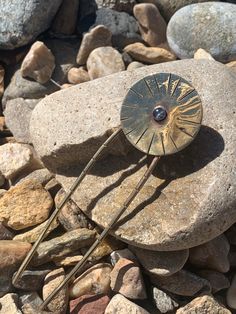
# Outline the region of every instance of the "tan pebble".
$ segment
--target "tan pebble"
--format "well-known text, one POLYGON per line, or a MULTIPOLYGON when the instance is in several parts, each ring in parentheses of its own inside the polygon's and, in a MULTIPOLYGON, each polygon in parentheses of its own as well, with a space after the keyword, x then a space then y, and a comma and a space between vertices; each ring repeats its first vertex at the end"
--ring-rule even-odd
POLYGON ((199 48, 194 54, 194 59, 204 59, 211 60, 215 60, 211 55, 211 54, 207 52, 207 51, 201 48, 199 48))
POLYGON ((183 307, 179 308, 176 313, 177 314, 190 314, 197 313, 202 314, 200 313, 209 314, 218 314, 216 313, 223 314, 231 314, 231 312, 222 305, 218 303, 216 299, 213 297, 209 295, 204 295, 194 299, 189 303, 183 307))
POLYGON ((22 183, 9 189, 0 199, 0 221, 4 221, 8 226, 15 230, 20 230, 32 226, 36 225, 45 221, 48 217, 53 204, 53 201, 49 193, 44 189, 40 183, 35 180, 27 180, 22 183))
POLYGON ((94 266, 90 268, 77 278, 75 280, 70 287, 70 298, 76 298, 86 294, 107 294, 110 289, 110 279, 111 265, 106 263, 102 263, 100 264, 94 265, 94 266))
POLYGON ((87 61, 87 65, 88 73, 91 79, 91 80, 125 70, 125 66, 123 61, 122 56, 117 50, 111 47, 99 47, 101 48, 97 48, 91 52, 89 56, 87 61))
POLYGON ((85 65, 87 61, 89 54, 95 49, 99 47, 111 46, 111 40, 112 34, 110 30, 106 27, 103 25, 98 25, 90 30, 89 32, 84 35, 80 46, 76 61, 79 65, 85 65))
MULTIPOLYGON (((43 299, 44 300, 55 290, 64 279, 65 277, 65 273, 63 268, 59 268, 52 271, 45 277, 43 289, 42 291, 43 299)), ((65 287, 60 290, 56 296, 52 299, 47 306, 48 309, 52 312, 56 314, 65 314, 67 309, 69 299, 68 296, 68 289, 67 284, 65 287)))
POLYGON ((29 77, 34 79, 38 82, 42 84, 46 83, 51 77, 52 74, 55 67, 55 59, 52 53, 46 46, 43 42, 37 41, 31 46, 31 47, 28 53, 24 59, 21 66, 21 73, 23 77, 29 77))
POLYGON ((111 287, 114 292, 120 293, 126 297, 130 299, 147 299, 146 291, 141 271, 137 264, 134 262, 125 258, 121 258, 115 265, 112 271, 110 276, 111 280, 111 287))
POLYGON ((146 47, 144 44, 140 43, 136 43, 128 45, 124 49, 124 51, 128 53, 131 57, 137 61, 144 62, 149 64, 153 64, 165 62, 172 61, 176 59, 176 57, 173 53, 168 50, 164 48, 156 47, 146 47))
POLYGON ((167 25, 164 19, 161 15, 158 9, 154 4, 150 3, 142 3, 134 6, 133 13, 134 11, 134 16, 135 16, 139 23, 139 27, 143 40, 149 45, 154 47, 166 41, 166 31, 167 25))
POLYGON ((73 84, 77 84, 89 81, 90 79, 90 78, 87 71, 86 71, 84 67, 80 67, 78 68, 71 68, 68 73, 68 79, 69 83, 73 84))

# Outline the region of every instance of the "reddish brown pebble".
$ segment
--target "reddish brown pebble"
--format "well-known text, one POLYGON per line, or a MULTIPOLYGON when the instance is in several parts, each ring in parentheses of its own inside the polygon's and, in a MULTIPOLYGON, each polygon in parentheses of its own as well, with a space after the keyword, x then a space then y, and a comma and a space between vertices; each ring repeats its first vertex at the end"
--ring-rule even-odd
POLYGON ((76 299, 70 301, 70 314, 89 314, 94 313, 99 314, 103 314, 110 300, 110 298, 106 295, 84 295, 76 299))

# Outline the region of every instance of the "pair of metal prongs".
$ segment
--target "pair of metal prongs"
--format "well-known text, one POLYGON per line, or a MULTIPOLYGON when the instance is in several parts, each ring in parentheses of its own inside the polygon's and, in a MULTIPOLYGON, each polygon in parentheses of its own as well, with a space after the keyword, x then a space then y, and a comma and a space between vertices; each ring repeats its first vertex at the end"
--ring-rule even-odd
POLYGON ((113 227, 141 189, 151 174, 161 156, 178 152, 187 146, 195 137, 200 129, 202 118, 202 106, 200 97, 194 87, 184 79, 174 74, 166 73, 158 73, 146 77, 135 83, 129 90, 122 104, 120 121, 122 126, 110 136, 98 150, 69 190, 51 216, 44 230, 35 243, 23 262, 13 279, 13 284, 15 284, 22 274, 31 260, 39 245, 44 238, 50 226, 68 200, 107 146, 123 131, 126 137, 134 146, 145 154, 155 156, 135 188, 128 197, 121 208, 117 210, 110 222, 86 253, 83 258, 72 270, 48 298, 42 304, 40 309, 44 309, 48 304, 64 286, 70 282, 70 281, 86 262, 93 252, 113 227))

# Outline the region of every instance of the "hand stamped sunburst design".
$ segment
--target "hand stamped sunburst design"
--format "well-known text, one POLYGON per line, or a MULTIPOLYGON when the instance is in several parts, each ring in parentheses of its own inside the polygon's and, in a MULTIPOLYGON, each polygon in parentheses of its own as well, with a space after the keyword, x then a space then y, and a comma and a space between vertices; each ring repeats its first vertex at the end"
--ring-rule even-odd
POLYGON ((159 73, 145 77, 133 85, 129 90, 123 102, 121 110, 121 126, 128 140, 138 149, 145 153, 158 156, 172 154, 181 150, 189 144, 195 137, 200 129, 202 117, 202 107, 201 100, 197 92, 191 84, 184 79, 174 74, 168 73, 159 73))

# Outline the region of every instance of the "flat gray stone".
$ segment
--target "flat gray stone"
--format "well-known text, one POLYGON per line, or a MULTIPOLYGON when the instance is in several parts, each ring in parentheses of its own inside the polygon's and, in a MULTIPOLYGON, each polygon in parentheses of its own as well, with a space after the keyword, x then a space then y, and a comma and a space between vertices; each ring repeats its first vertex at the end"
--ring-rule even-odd
POLYGON ((21 0, 2 0, 0 3, 1 20, 0 21, 0 49, 14 49, 21 46, 25 45, 34 40, 38 35, 46 30, 50 26, 51 22, 59 7, 62 1, 63 0, 56 0, 52 1, 44 0, 27 0, 29 1, 21 0))
POLYGON ((224 62, 234 60, 236 56, 236 18, 235 20, 236 12, 236 4, 213 2, 209 2, 207 3, 200 3, 187 6, 181 9, 174 14, 169 23, 167 29, 167 39, 171 48, 179 58, 184 59, 193 57, 194 53, 200 48, 202 48, 211 54, 216 60, 224 62))
POLYGON ((20 142, 27 143, 31 143, 29 131, 29 123, 32 111, 36 105, 40 100, 41 99, 31 99, 15 98, 17 99, 12 99, 8 101, 7 100, 5 111, 4 109, 4 114, 6 122, 6 124, 12 133, 15 139, 20 142))
POLYGON ((165 276, 167 277, 152 275, 150 278, 151 282, 161 288, 175 294, 183 296, 193 296, 200 292, 209 292, 211 291, 211 287, 209 282, 205 279, 198 276, 186 270, 183 269, 176 273, 171 276, 165 276))
MULTIPOLYGON (((212 239, 222 233, 236 221, 235 202, 235 141, 235 114, 234 101, 236 97, 235 80, 232 73, 225 66, 214 61, 202 60, 184 60, 144 67, 131 72, 128 71, 88 82, 54 94, 41 101, 35 108, 32 115, 30 127, 32 140, 36 149, 46 166, 55 167, 62 174, 61 167, 87 161, 107 137, 106 131, 119 125, 121 103, 127 91, 133 83, 145 76, 158 72, 170 72, 180 75, 191 82, 198 92, 202 100, 204 110, 203 125, 198 135, 191 145, 177 154, 163 157, 154 173, 124 214, 118 226, 112 234, 130 244, 152 250, 179 250, 199 245, 212 239)), ((144 155, 135 150, 124 157, 109 156, 99 162, 78 188, 73 199, 86 214, 102 227, 106 226, 114 213, 123 203, 145 171, 147 166, 144 155)), ((83 167, 81 166, 65 173, 57 178, 67 190, 83 167)), ((118 152, 118 141, 111 146, 118 152)))
POLYGON ((145 270, 151 274, 155 274, 161 276, 169 276, 177 272, 182 269, 188 258, 189 254, 189 250, 185 250, 166 252, 160 252, 148 250, 132 246, 129 246, 130 250, 137 256, 139 262, 141 263, 145 270))

